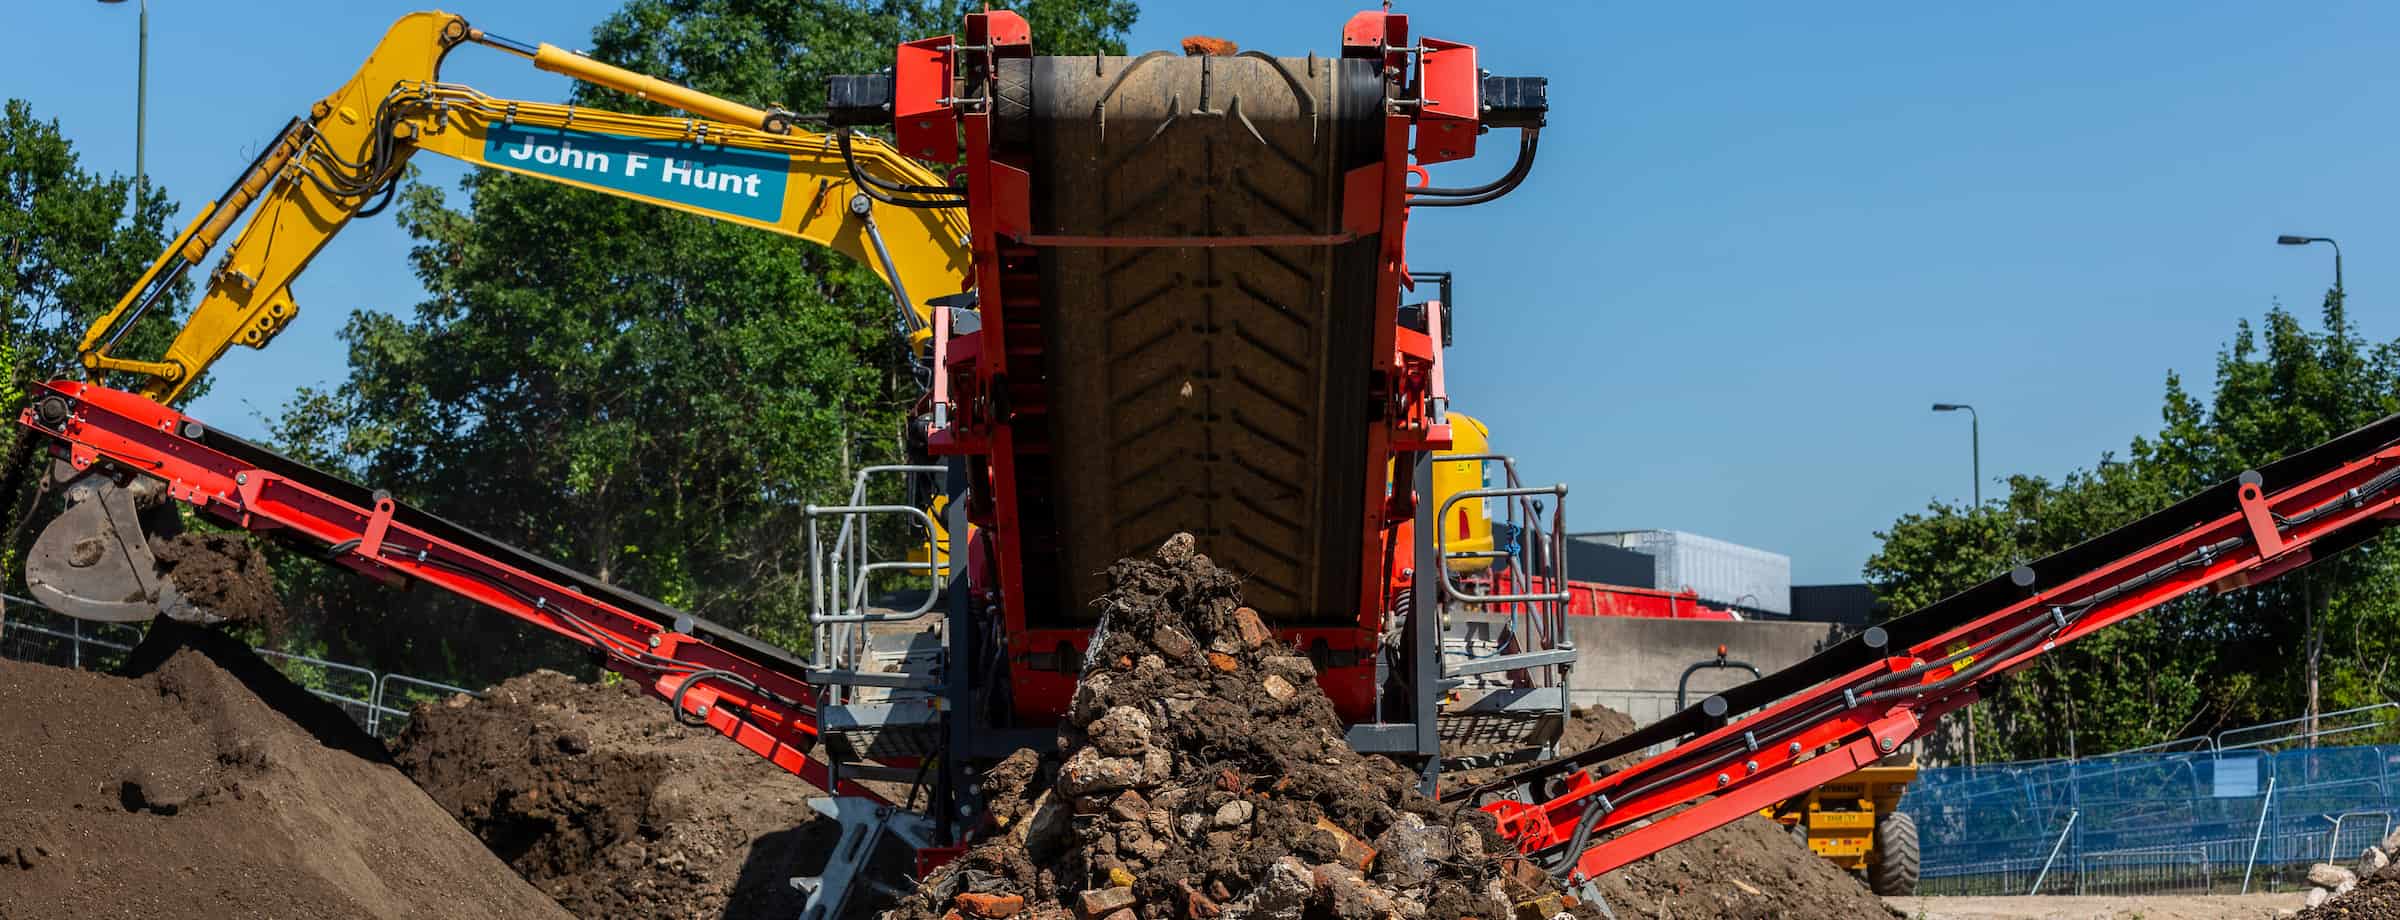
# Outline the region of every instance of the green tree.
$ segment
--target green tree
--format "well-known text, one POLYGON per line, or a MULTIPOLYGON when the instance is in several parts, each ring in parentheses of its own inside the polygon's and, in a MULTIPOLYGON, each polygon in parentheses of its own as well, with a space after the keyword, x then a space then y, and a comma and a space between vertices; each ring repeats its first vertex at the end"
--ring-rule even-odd
MULTIPOLYGON (((175 210, 164 190, 152 184, 137 192, 131 178, 88 171, 55 120, 40 120, 26 101, 10 98, 0 110, 0 193, 7 201, 0 209, 0 256, 8 263, 0 273, 0 406, 11 415, 21 407, 31 384, 62 374, 80 374, 76 346, 89 323, 113 306, 171 240, 166 223, 175 210)), ((132 330, 121 347, 145 355, 163 348, 188 293, 189 283, 178 283, 167 292, 168 313, 132 330)), ((16 528, 32 490, 33 475, 26 475, 17 493, 0 497, 20 541, 30 541, 34 528, 16 528)), ((16 581, 19 544, 0 549, 0 585, 16 581)), ((13 423, 0 443, 0 457, 13 456, 17 433, 13 423)), ((44 461, 34 459, 29 472, 38 474, 44 461)), ((205 380, 192 393, 204 391, 205 380)))
MULTIPOLYGON (((892 326, 890 296, 869 271, 833 252, 763 233, 503 173, 477 172, 462 183, 468 207, 452 207, 442 190, 414 183, 404 191, 399 219, 417 242, 410 257, 430 296, 408 318, 357 312, 344 327, 351 374, 337 390, 301 392, 274 426, 277 439, 307 458, 404 496, 461 523, 708 617, 798 648, 806 640, 801 506, 845 496, 851 470, 897 458, 903 410, 916 394, 892 326)), ((737 100, 821 109, 826 75, 887 67, 894 43, 954 29, 964 4, 764 0, 634 0, 597 27, 592 56, 737 100)), ((294 568, 286 584, 301 607, 323 609, 334 653, 396 669, 482 680, 569 659, 567 643, 526 641, 483 612, 428 594, 407 596, 294 568)), ((1027 8, 1045 53, 1119 53, 1134 11, 1124 0, 1047 0, 1027 8)), ((578 87, 574 102, 627 110, 656 110, 608 90, 578 87)))
MULTIPOLYGON (((2400 680, 2389 668, 2400 612, 2400 553, 2381 541, 2314 565, 2302 574, 2234 594, 2178 600, 2052 653, 2038 666, 2003 679, 1977 708, 1973 731, 1981 759, 2002 760, 2119 750, 2249 723, 2390 699, 2400 680)), ((1866 565, 1865 576, 1896 611, 1913 610, 2004 571, 2131 522, 2193 493, 2400 409, 2400 344, 2365 342, 2348 321, 2339 297, 2329 292, 2315 330, 2277 306, 2256 327, 2245 319, 2217 360, 2213 398, 2203 403, 2170 374, 2158 433, 2133 440, 2123 461, 2110 456, 2055 483, 2039 477, 2010 477, 2006 496, 1980 509, 1938 502, 1877 534, 1884 544, 1866 565)))
MULTIPOLYGON (((175 211, 164 190, 151 184, 137 195, 131 178, 88 171, 55 120, 37 119, 29 102, 11 98, 0 113, 0 190, 8 204, 0 210, 0 248, 8 267, 0 272, 1 334, 12 352, 8 384, 20 395, 25 384, 77 368, 76 347, 86 326, 118 301, 171 240, 166 223, 175 211)), ((162 347, 174 323, 153 321, 133 332, 124 347, 135 350, 162 347)), ((189 283, 170 291, 169 306, 181 305, 189 283)))

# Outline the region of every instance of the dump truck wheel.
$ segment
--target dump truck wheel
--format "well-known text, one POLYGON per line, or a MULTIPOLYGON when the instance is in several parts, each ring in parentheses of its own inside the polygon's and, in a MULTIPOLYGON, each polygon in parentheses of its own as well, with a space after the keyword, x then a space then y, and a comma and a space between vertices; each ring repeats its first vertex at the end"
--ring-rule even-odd
POLYGON ((1920 875, 1920 854, 1917 830, 1912 817, 1906 813, 1888 812, 1878 820, 1875 832, 1874 849, 1868 862, 1868 885, 1875 894, 1886 896, 1904 896, 1916 893, 1920 875))

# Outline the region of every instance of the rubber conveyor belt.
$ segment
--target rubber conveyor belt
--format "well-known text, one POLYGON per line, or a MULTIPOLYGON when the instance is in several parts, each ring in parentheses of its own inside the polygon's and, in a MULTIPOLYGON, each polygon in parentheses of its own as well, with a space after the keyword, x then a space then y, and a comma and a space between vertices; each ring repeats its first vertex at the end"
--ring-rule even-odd
POLYGON ((1058 238, 1112 238, 1113 243, 1059 242, 1044 260, 1043 320, 1052 373, 1052 442, 1061 549, 1055 617, 1088 617, 1111 561, 1146 551, 1177 530, 1193 532, 1218 562, 1247 574, 1246 596, 1269 619, 1291 624, 1356 620, 1363 545, 1367 466, 1369 327, 1376 301, 1375 236, 1341 237, 1345 173, 1381 157, 1381 85, 1371 61, 1322 58, 1178 57, 1158 53, 1141 57, 1036 58, 1030 80, 1035 233, 1058 238), (1244 236, 1278 244, 1227 244, 1244 236))

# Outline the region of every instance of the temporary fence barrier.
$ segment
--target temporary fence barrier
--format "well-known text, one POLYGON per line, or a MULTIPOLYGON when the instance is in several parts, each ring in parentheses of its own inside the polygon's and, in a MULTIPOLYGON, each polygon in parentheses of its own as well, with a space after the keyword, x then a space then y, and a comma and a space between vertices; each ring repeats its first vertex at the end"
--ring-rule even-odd
MULTIPOLYGON (((340 708, 367 732, 387 740, 397 736, 417 703, 454 694, 481 695, 452 685, 401 674, 377 672, 361 666, 267 648, 253 650, 304 689, 340 708)), ((0 594, 0 657, 85 670, 113 670, 123 663, 125 656, 142 639, 142 628, 131 624, 91 622, 53 614, 30 599, 0 594)))
POLYGON ((1948 895, 2065 894, 2120 895, 2294 890, 2303 885, 2308 866, 2323 861, 2349 865, 2393 832, 2400 809, 2400 744, 2280 749, 2255 738, 2178 752, 2125 754, 2085 760, 1924 769, 1900 805, 1917 823, 1922 856, 1921 893, 1948 895))

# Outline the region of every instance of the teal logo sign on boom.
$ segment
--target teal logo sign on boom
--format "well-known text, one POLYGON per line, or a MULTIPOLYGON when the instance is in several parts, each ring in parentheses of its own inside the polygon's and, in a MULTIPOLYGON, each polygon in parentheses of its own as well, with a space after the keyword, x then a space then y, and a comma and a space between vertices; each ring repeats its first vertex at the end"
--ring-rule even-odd
POLYGON ((637 138, 565 129, 510 126, 492 128, 485 141, 484 160, 491 165, 565 179, 699 208, 772 223, 780 223, 789 159, 780 155, 681 141, 637 138))

